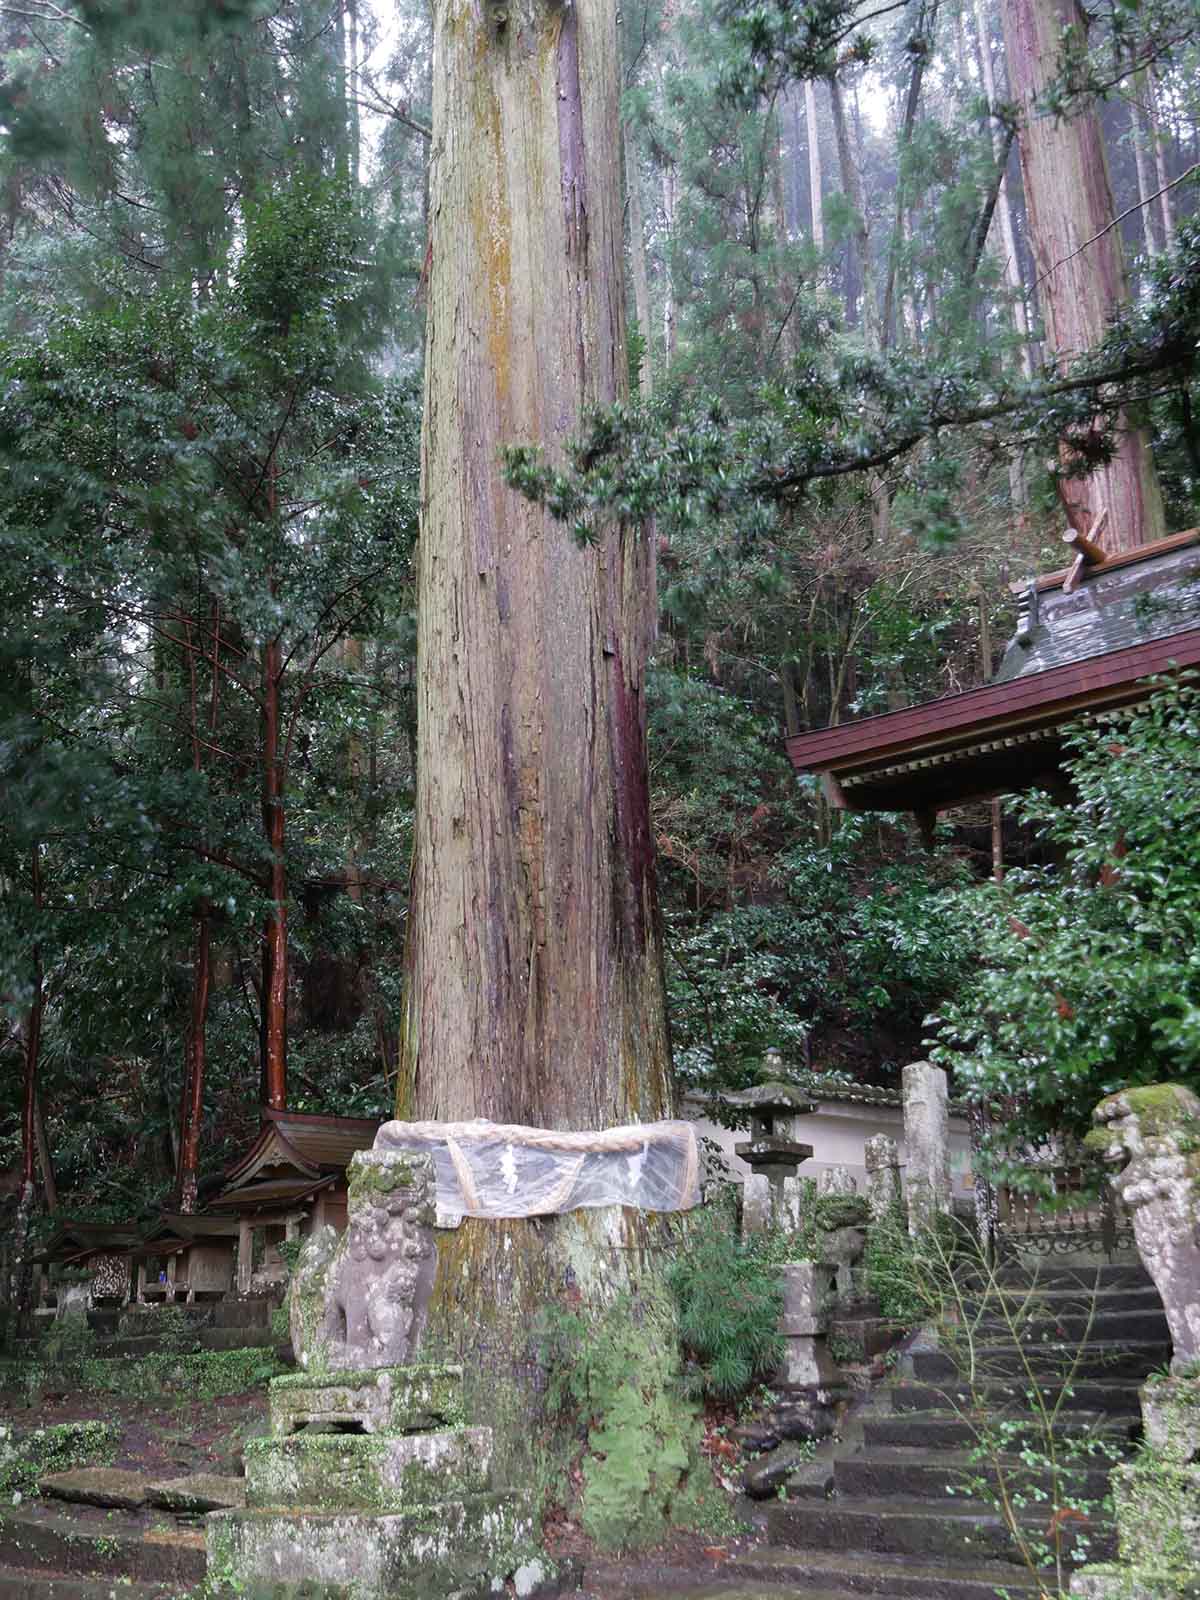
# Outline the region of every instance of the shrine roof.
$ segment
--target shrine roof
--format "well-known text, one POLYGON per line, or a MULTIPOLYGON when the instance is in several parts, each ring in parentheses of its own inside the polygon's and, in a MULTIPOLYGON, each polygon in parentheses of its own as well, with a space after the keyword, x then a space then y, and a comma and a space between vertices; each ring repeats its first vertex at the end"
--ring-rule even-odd
POLYGON ((269 1172, 272 1178, 305 1178, 311 1183, 325 1175, 343 1173, 356 1151, 371 1148, 381 1120, 305 1114, 262 1108, 263 1125, 250 1147, 226 1170, 224 1186, 209 1206, 225 1205, 230 1193, 250 1185, 260 1174, 269 1172))
POLYGON ((332 1173, 312 1181, 301 1178, 275 1178, 223 1190, 210 1202, 214 1208, 220 1208, 220 1213, 233 1212, 241 1213, 265 1208, 275 1210, 306 1199, 336 1183, 338 1174, 332 1173))
POLYGON ((75 1259, 93 1254, 126 1254, 139 1242, 140 1232, 135 1223, 107 1223, 57 1218, 50 1234, 33 1258, 38 1262, 59 1261, 68 1257, 75 1259))
POLYGON ((1151 679, 1172 669, 1200 664, 1200 531, 1192 530, 1086 567, 1017 586, 1025 597, 1018 628, 993 682, 942 699, 794 737, 786 745, 795 769, 820 775, 830 802, 845 809, 929 811, 1053 781, 1063 759, 1062 738, 1067 725, 1136 704, 1151 691, 1151 679))

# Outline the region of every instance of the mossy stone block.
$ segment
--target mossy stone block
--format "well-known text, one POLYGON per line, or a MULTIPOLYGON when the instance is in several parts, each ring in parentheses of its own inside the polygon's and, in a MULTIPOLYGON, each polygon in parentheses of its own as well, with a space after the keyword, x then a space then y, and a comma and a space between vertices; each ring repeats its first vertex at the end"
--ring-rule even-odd
POLYGON ((408 1435, 313 1433, 294 1434, 289 1437, 250 1440, 245 1448, 246 1504, 251 1507, 312 1507, 322 1510, 389 1510, 482 1492, 489 1488, 492 1450, 491 1428, 475 1427, 408 1435))
POLYGON ((412 1433, 456 1425, 463 1421, 462 1367, 425 1365, 335 1373, 293 1373, 272 1381, 269 1391, 271 1430, 275 1436, 286 1436, 307 1423, 360 1423, 368 1433, 412 1433))
POLYGON ((361 1600, 439 1600, 458 1589, 503 1579, 537 1557, 535 1505, 531 1495, 504 1491, 383 1513, 286 1513, 265 1508, 215 1513, 207 1519, 209 1580, 246 1588, 300 1574, 318 1584, 351 1586, 361 1600))
POLYGON ((1200 1466, 1176 1464, 1153 1456, 1144 1456, 1136 1462, 1115 1467, 1111 1479, 1115 1503, 1121 1559, 1130 1565, 1200 1574, 1200 1466))

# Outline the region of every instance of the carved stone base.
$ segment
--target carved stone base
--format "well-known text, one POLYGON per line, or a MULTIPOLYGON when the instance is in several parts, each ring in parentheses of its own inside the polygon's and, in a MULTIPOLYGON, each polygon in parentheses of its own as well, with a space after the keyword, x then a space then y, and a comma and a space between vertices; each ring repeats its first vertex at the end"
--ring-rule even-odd
POLYGON ((294 1373, 272 1381, 269 1390, 271 1430, 275 1436, 287 1435, 307 1424, 359 1424, 369 1435, 389 1431, 407 1434, 458 1424, 463 1420, 462 1367, 427 1365, 329 1373, 294 1373))

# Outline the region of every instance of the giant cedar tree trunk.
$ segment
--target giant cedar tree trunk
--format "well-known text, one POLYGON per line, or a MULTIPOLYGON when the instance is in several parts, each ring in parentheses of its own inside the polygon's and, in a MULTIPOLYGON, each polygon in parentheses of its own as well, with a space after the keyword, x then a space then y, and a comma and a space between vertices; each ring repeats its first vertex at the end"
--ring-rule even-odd
POLYGON ((626 384, 619 157, 617 36, 613 0, 521 0, 482 7, 469 0, 435 0, 432 222, 419 565, 419 763, 398 1114, 447 1119, 481 1117, 575 1130, 661 1115, 669 1105, 669 1059, 645 751, 644 667, 653 603, 649 550, 639 528, 602 527, 593 548, 578 549, 568 530, 503 485, 498 456, 505 443, 543 443, 556 455, 589 404, 613 401, 626 384))
MULTIPOLYGON (((1039 102, 1062 64, 1062 30, 1086 28, 1077 0, 1001 0, 1011 94, 1021 110, 1019 145, 1029 226, 1049 343, 1062 366, 1093 348, 1103 339, 1109 318, 1129 299, 1119 230, 1113 226, 1114 208, 1102 132, 1094 107, 1088 105, 1061 120, 1039 109, 1039 102)), ((1163 508, 1146 432, 1120 419, 1114 460, 1085 478, 1062 479, 1061 492, 1071 525, 1085 534, 1103 505, 1110 513, 1101 539, 1108 550, 1129 549, 1164 534, 1163 508)))

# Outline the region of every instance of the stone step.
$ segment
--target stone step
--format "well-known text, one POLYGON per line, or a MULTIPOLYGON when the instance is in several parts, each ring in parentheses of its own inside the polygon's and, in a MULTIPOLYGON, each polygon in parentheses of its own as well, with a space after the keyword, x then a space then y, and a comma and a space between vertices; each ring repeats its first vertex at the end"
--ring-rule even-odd
POLYGON ((207 1570, 203 1534, 193 1530, 161 1531, 113 1512, 93 1519, 46 1513, 40 1507, 0 1509, 0 1565, 49 1570, 55 1573, 132 1578, 140 1582, 197 1584, 207 1570))
MULTIPOLYGON (((1012 1533, 996 1510, 985 1502, 877 1498, 851 1501, 789 1501, 770 1506, 765 1514, 771 1543, 797 1549, 819 1549, 857 1554, 880 1554, 965 1559, 1006 1560, 1014 1554, 1012 1533)), ((1101 1559, 1116 1552, 1115 1529, 1108 1525, 1088 1524, 1088 1550, 1079 1559, 1101 1559)), ((1046 1516, 1040 1512, 1024 1523, 1033 1537, 1044 1537, 1047 1526, 1046 1516)), ((1064 1549, 1069 1553, 1078 1543, 1079 1535, 1073 1523, 1063 1534, 1064 1549)))
POLYGON ((963 1306, 970 1316, 1001 1302, 1014 1311, 1026 1307, 1051 1313, 1061 1308, 1071 1311, 1078 1311, 1094 1305, 1097 1313, 1162 1309, 1162 1301, 1152 1282, 1140 1287, 1120 1287, 1097 1290, 1074 1288, 1046 1288, 1039 1285, 1025 1288, 1015 1285, 998 1288, 985 1295, 963 1296, 963 1306))
POLYGON ((179 1600, 180 1592, 177 1581, 167 1584, 134 1582, 123 1578, 117 1588, 111 1579, 55 1575, 29 1568, 0 1567, 0 1600, 179 1600))
MULTIPOLYGON (((1018 1348, 1011 1343, 977 1346, 973 1352, 974 1368, 990 1381, 1006 1378, 1024 1379, 1030 1372, 1036 1377, 1140 1382, 1171 1358, 1170 1342, 1128 1342, 1100 1342, 1081 1345, 1069 1343, 1035 1342, 1018 1348)), ((915 1379, 926 1382, 953 1381, 962 1369, 954 1356, 941 1351, 920 1351, 912 1355, 912 1369, 915 1379)))
POLYGON ((1152 1280, 1140 1262, 1100 1263, 1093 1266, 1039 1261, 1033 1267, 1005 1266, 998 1269, 990 1281, 1001 1286, 1035 1286, 1039 1289, 1082 1288, 1086 1290, 1152 1286, 1152 1280))
MULTIPOLYGON (((195 1348, 205 1351, 222 1351, 247 1348, 270 1348, 279 1343, 268 1326, 246 1327, 200 1327, 188 1333, 182 1343, 182 1353, 188 1353, 195 1348)), ((102 1358, 136 1358, 160 1353, 166 1348, 173 1347, 178 1350, 173 1341, 166 1341, 157 1333, 97 1339, 94 1354, 102 1358)))
MULTIPOLYGON (((838 1458, 834 1463, 834 1486, 838 1497, 923 1499, 962 1493, 978 1480, 1003 1481, 1006 1487, 1023 1494, 1032 1489, 1052 1495, 1055 1481, 1052 1472, 1028 1467, 1016 1454, 1004 1454, 996 1465, 976 1459, 970 1450, 919 1451, 876 1447, 857 1454, 838 1458)), ((1059 1476, 1060 1489, 1078 1501, 1100 1502, 1108 1490, 1109 1462, 1099 1453, 1088 1460, 1069 1463, 1059 1476)))
MULTIPOLYGON (((865 1418, 863 1422, 864 1447, 953 1450, 974 1444, 992 1417, 981 1413, 975 1422, 967 1415, 953 1411, 935 1412, 912 1412, 865 1418)), ((1131 1451, 1141 1430, 1139 1422, 1128 1416, 1110 1419, 1100 1412, 1063 1412, 1054 1423, 1055 1437, 1076 1440, 1095 1437, 1126 1452, 1131 1451)), ((1017 1431, 1006 1434, 1013 1449, 1032 1442, 1037 1447, 1045 1439, 1042 1427, 1033 1417, 1017 1431)))
POLYGON ((731 1581, 738 1576, 788 1584, 791 1593, 807 1600, 816 1585, 834 1583, 850 1595, 884 1596, 892 1600, 995 1600, 1002 1593, 1039 1600, 1044 1591, 1038 1580, 1023 1567, 1007 1562, 930 1562, 911 1557, 857 1554, 853 1552, 765 1548, 734 1556, 723 1570, 731 1581))
MULTIPOLYGON (((1024 1383, 983 1381, 971 1386, 950 1382, 939 1384, 917 1381, 896 1383, 891 1390, 893 1410, 899 1413, 954 1410, 958 1406, 972 1411, 982 1404, 991 1408, 996 1415, 1027 1415, 1030 1408, 1024 1383)), ((1140 1417, 1139 1380, 1114 1380, 1102 1382, 1084 1377, 1065 1385, 1053 1380, 1040 1381, 1039 1386, 1043 1402, 1050 1407, 1058 1406, 1065 1387, 1068 1391, 1058 1412, 1060 1419, 1069 1420, 1077 1412, 1101 1412, 1110 1417, 1126 1416, 1140 1417)))
POLYGON ((1053 1309, 1034 1302, 1025 1310, 1003 1317, 984 1316, 975 1326, 978 1336, 997 1343, 1019 1336, 1023 1344, 1047 1340, 1092 1344, 1147 1343, 1165 1345, 1171 1339, 1163 1308, 1112 1311, 1080 1309, 1053 1309))

